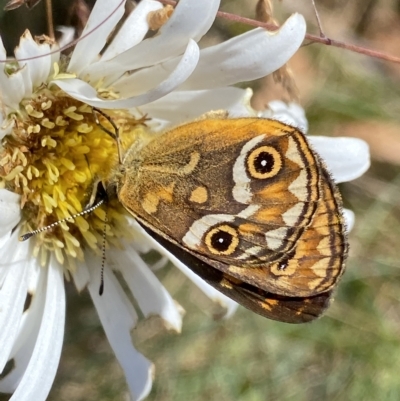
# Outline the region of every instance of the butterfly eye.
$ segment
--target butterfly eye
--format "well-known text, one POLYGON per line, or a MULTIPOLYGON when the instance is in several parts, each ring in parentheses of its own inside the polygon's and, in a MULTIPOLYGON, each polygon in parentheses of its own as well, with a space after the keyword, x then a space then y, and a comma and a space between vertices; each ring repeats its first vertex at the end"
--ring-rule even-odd
POLYGON ((258 179, 262 179, 271 178, 275 176, 280 170, 282 166, 282 160, 280 155, 273 147, 267 146, 261 146, 261 147, 254 149, 249 155, 247 159, 247 168, 249 173, 251 177, 258 179))
POLYGON ((233 253, 236 249, 239 243, 238 233, 233 227, 226 225, 221 225, 213 228, 206 234, 205 241, 206 244, 211 253, 218 255, 229 255, 233 253))

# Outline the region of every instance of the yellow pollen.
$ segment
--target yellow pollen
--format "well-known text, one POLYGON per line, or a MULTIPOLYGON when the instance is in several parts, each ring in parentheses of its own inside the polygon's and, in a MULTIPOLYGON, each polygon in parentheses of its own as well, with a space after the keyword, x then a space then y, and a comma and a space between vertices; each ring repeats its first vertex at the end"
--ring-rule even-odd
POLYGON ((53 138, 46 136, 44 137, 43 137, 41 141, 41 145, 44 147, 46 146, 50 147, 54 147, 53 148, 57 146, 57 142, 53 138))
POLYGON ((34 177, 38 178, 40 174, 38 169, 35 167, 31 165, 30 165, 27 170, 27 178, 30 180, 34 179, 32 178, 34 177))
POLYGON ((98 208, 94 210, 94 212, 100 219, 104 221, 106 217, 106 214, 104 210, 98 208))
POLYGON ((81 232, 82 233, 86 233, 90 228, 89 224, 82 216, 78 216, 75 222, 77 226, 81 232))
POLYGON ((83 146, 78 146, 73 150, 76 152, 83 155, 84 154, 86 154, 90 152, 90 147, 89 147, 85 145, 81 145, 83 146))
POLYGON ((3 177, 6 181, 10 181, 12 180, 20 173, 24 170, 23 166, 17 166, 7 175, 3 177))
POLYGON ((39 124, 34 124, 36 125, 32 125, 28 126, 27 131, 28 134, 36 133, 36 134, 40 132, 41 128, 39 124))
MULTIPOLYGON (((21 195, 21 207, 23 218, 21 234, 45 227, 83 211, 87 207, 99 180, 107 180, 118 164, 118 155, 115 140, 95 122, 91 107, 70 98, 56 88, 53 92, 46 87, 21 103, 20 112, 12 117, 15 123, 12 133, 0 140, 0 188, 5 188, 21 195)), ((30 239, 33 243, 33 254, 43 266, 50 262, 51 255, 68 270, 73 271, 76 267, 76 259, 84 261, 86 249, 91 249, 100 254, 103 241, 103 232, 105 228, 108 243, 119 246, 119 238, 132 236, 122 207, 117 200, 112 200, 91 213, 60 224, 38 234, 30 239)), ((125 111, 106 111, 120 129, 121 139, 125 146, 130 146, 136 135, 145 130, 142 125, 146 119, 137 121, 125 111)), ((111 130, 109 122, 100 117, 101 124, 111 130)))
POLYGON ((53 242, 54 245, 59 248, 64 248, 64 243, 61 241, 57 239, 54 239, 53 242))
POLYGON ((42 120, 41 123, 42 126, 49 129, 53 129, 55 127, 55 123, 51 122, 50 122, 48 118, 46 118, 42 120))
POLYGON ((56 258, 56 260, 62 265, 64 262, 64 257, 63 253, 61 249, 57 247, 56 248, 55 246, 54 251, 56 258))
POLYGON ((29 116, 36 118, 43 118, 44 115, 43 112, 35 110, 31 105, 27 105, 25 108, 29 116))
POLYGON ((77 108, 74 106, 73 106, 66 109, 62 112, 66 115, 65 116, 69 117, 69 118, 74 120, 79 121, 83 120, 84 117, 80 114, 76 113, 75 112, 77 108))
POLYGON ((58 76, 59 72, 60 72, 60 68, 58 63, 56 62, 54 62, 53 65, 54 76, 58 76))
POLYGON ((71 171, 75 169, 75 165, 74 164, 71 160, 64 157, 61 157, 60 160, 61 164, 69 170, 71 170, 71 171))
POLYGON ((92 109, 89 105, 85 104, 83 104, 79 106, 78 109, 79 112, 92 114, 92 109))
POLYGON ((57 116, 55 123, 58 126, 67 126, 68 124, 68 122, 61 116, 57 116))
POLYGON ((81 124, 77 127, 77 131, 80 133, 88 133, 92 131, 93 127, 88 125, 89 124, 83 123, 85 124, 81 124))
POLYGON ((0 160, 0 166, 4 166, 11 160, 11 156, 8 154, 0 160))
POLYGON ((47 213, 51 214, 53 210, 54 209, 52 208, 57 206, 57 202, 48 194, 47 193, 43 193, 42 195, 43 199, 43 202, 47 213))
POLYGON ((83 236, 90 248, 95 249, 96 249, 97 245, 97 241, 96 236, 89 231, 81 231, 81 232, 83 236))
POLYGON ((65 204, 70 207, 73 207, 74 209, 71 208, 70 211, 72 214, 76 214, 79 211, 81 211, 81 204, 78 199, 74 195, 70 194, 67 194, 67 201, 65 204))
POLYGON ((41 104, 41 108, 44 112, 45 111, 51 108, 52 104, 52 101, 50 100, 46 101, 48 102, 44 102, 41 104))
POLYGON ((100 89, 97 90, 99 97, 100 97, 104 99, 119 99, 119 94, 109 89, 98 88, 100 89))

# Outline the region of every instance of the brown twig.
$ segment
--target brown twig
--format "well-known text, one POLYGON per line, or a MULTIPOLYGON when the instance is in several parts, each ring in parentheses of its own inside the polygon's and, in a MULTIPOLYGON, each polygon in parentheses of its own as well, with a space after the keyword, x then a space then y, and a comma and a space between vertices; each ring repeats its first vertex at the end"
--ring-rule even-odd
MULTIPOLYGON (((400 57, 395 56, 378 51, 355 45, 350 44, 326 37, 322 37, 310 34, 306 34, 304 37, 314 43, 319 43, 347 50, 383 60, 400 64, 400 57)), ((218 11, 217 16, 231 21, 243 23, 252 26, 264 28, 273 31, 279 29, 279 27, 270 23, 265 23, 252 19, 225 12, 218 11)), ((170 0, 158 0, 164 4, 176 6, 176 1, 170 0)))
POLYGON ((315 15, 319 29, 320 33, 320 37, 325 38, 326 38, 326 34, 325 36, 322 26, 321 19, 320 19, 318 11, 316 7, 315 0, 311 0, 314 9, 315 15))
POLYGON ((47 21, 48 29, 48 35, 51 39, 55 39, 54 25, 52 7, 52 0, 46 0, 45 6, 46 10, 47 21))
MULTIPOLYGON (((400 64, 400 57, 393 56, 382 52, 355 45, 350 44, 332 39, 327 37, 322 37, 306 33, 305 38, 309 40, 313 43, 319 43, 340 48, 386 61, 400 64)), ((217 16, 227 19, 231 21, 243 23, 252 26, 264 28, 273 31, 279 29, 279 27, 270 23, 265 23, 252 19, 225 12, 218 11, 217 16)), ((82 37, 75 40, 63 47, 52 51, 47 54, 49 55, 63 51, 73 46, 83 39, 91 35, 95 31, 107 20, 124 4, 124 0, 121 0, 114 10, 110 15, 82 37)), ((174 6, 176 5, 176 1, 170 0, 159 0, 160 2, 174 6)), ((22 59, 19 59, 20 62, 43 57, 43 55, 39 55, 22 59)), ((8 60, 0 60, 0 63, 4 63, 8 60)))

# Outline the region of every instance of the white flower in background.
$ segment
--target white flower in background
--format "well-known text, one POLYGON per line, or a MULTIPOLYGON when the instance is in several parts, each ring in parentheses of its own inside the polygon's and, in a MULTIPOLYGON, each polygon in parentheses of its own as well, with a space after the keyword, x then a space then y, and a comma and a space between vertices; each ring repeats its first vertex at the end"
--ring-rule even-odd
MULTIPOLYGON (((101 256, 97 250, 101 247, 106 209, 100 208, 86 218, 77 217, 74 224, 64 224, 22 243, 17 240, 21 233, 47 225, 81 211, 87 202, 95 179, 108 175, 116 161, 116 142, 95 123, 90 105, 106 110, 126 138, 136 130, 149 129, 155 131, 194 118, 210 110, 226 109, 234 116, 255 113, 248 105, 248 92, 228 85, 263 77, 285 64, 302 43, 305 32, 305 20, 298 14, 291 16, 277 32, 269 33, 261 29, 255 29, 221 44, 200 50, 197 43, 213 23, 219 4, 218 0, 181 0, 170 18, 153 37, 145 38, 149 29, 147 19, 148 13, 164 7, 157 1, 143 0, 130 15, 111 43, 104 49, 107 39, 124 13, 123 3, 118 9, 119 0, 97 0, 82 37, 100 23, 99 28, 78 43, 65 69, 60 70, 60 54, 48 54, 54 48, 48 44, 37 44, 26 31, 15 53, 17 61, 8 63, 0 71, 1 112, 0 117, 0 302, 0 373, 6 367, 8 372, 0 381, 0 392, 13 392, 12 400, 45 400, 50 390, 60 359, 65 323, 65 300, 64 277, 72 278, 79 291, 88 288, 111 346, 125 373, 132 399, 143 399, 152 388, 152 364, 132 346, 130 332, 138 320, 136 311, 113 272, 119 270, 144 316, 159 314, 169 328, 179 331, 181 327, 181 309, 169 295, 140 255, 156 248, 165 256, 156 265, 163 265, 168 258, 196 282, 205 293, 226 307, 229 315, 235 308, 235 303, 211 288, 146 235, 131 218, 126 216, 119 205, 111 202, 107 218, 107 240, 109 244, 105 269, 106 291, 99 297, 101 256)), ((361 174, 368 166, 368 152, 363 143, 348 139, 341 143, 331 138, 320 138, 320 145, 315 144, 337 180, 349 180, 361 174), (335 146, 341 151, 329 153, 335 146), (325 141, 335 141, 326 148, 325 141)), ((299 110, 279 109, 279 116, 299 118, 299 110)), ((6 60, 5 49, 0 45, 0 60, 6 60)), ((277 113, 271 105, 271 116, 277 113)))

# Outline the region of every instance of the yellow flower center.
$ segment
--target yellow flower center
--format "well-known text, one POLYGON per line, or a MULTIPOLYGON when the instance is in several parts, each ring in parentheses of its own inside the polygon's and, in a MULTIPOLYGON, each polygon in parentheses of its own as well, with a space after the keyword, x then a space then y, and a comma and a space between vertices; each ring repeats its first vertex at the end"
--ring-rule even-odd
MULTIPOLYGON (((0 149, 0 183, 3 187, 21 195, 21 207, 23 214, 21 233, 44 227, 80 212, 88 206, 96 189, 96 183, 109 177, 118 165, 118 154, 115 139, 105 132, 104 127, 113 132, 111 124, 102 115, 96 114, 102 123, 98 124, 90 107, 69 97, 61 91, 52 92, 44 87, 28 100, 22 101, 20 111, 14 115, 14 128, 11 134, 2 139, 0 149)), ((98 252, 102 245, 104 229, 106 229, 107 240, 117 245, 120 236, 130 236, 123 209, 116 200, 111 200, 107 205, 98 207, 94 212, 54 227, 35 236, 34 256, 38 258, 43 266, 48 262, 49 252, 53 252, 59 262, 71 270, 75 270, 75 259, 84 260, 84 249, 88 247, 98 252)), ((118 126, 125 146, 129 146, 135 135, 132 131, 145 130, 145 126, 124 111, 113 111, 108 113, 113 122, 118 126)))

